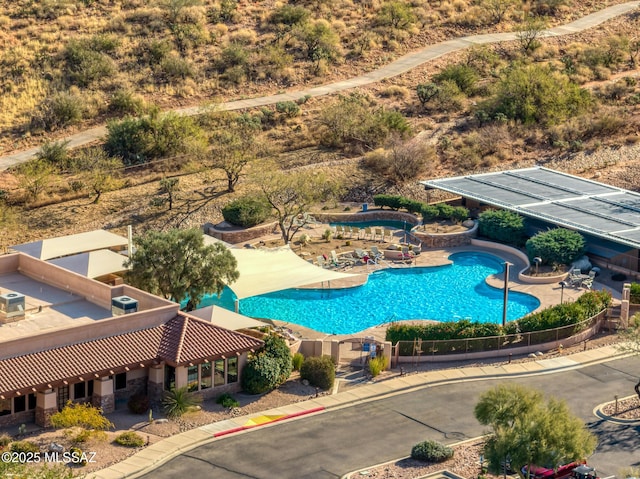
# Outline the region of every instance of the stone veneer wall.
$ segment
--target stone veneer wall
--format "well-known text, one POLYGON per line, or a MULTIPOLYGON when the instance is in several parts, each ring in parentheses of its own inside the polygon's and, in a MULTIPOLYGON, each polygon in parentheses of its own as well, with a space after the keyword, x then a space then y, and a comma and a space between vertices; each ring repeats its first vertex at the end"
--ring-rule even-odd
POLYGON ((139 393, 147 394, 147 389, 148 379, 146 375, 144 376, 129 380, 127 380, 127 387, 124 389, 114 390, 114 397, 115 405, 119 408, 123 407, 123 402, 126 407, 126 403, 130 397, 134 394, 139 393))
POLYGON ((418 218, 414 215, 410 213, 390 210, 370 210, 366 212, 350 213, 317 213, 313 215, 316 220, 326 223, 335 222, 352 222, 365 221, 388 220, 405 221, 414 225, 420 224, 418 218))
POLYGON ((115 402, 114 395, 112 394, 101 396, 94 394, 92 398, 91 402, 94 407, 102 408, 103 413, 112 413, 115 409, 115 402))
POLYGON ((35 418, 35 410, 30 410, 12 414, 0 416, 0 427, 5 427, 25 423, 30 423, 34 422, 35 418))
POLYGON ((473 238, 477 236, 478 223, 476 221, 474 227, 464 232, 439 234, 435 234, 419 231, 413 231, 412 234, 422 242, 423 247, 428 248, 444 248, 460 246, 466 246, 471 244, 473 238))
POLYGON ((50 427, 50 417, 54 414, 58 412, 57 408, 44 409, 42 408, 36 408, 34 420, 37 425, 43 427, 50 427))
POLYGON ((272 234, 277 227, 277 222, 271 222, 273 223, 264 224, 251 228, 230 230, 226 229, 218 229, 213 225, 209 225, 205 228, 205 232, 211 236, 222 241, 233 244, 248 242, 259 237, 272 234))

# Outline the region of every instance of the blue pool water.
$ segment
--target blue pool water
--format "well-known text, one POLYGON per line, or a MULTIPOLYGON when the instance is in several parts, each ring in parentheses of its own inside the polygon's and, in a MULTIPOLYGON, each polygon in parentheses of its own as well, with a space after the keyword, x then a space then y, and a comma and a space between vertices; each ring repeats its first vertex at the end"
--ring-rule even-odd
MULTIPOLYGON (((351 334, 373 326, 394 321, 412 319, 427 319, 447 321, 467 318, 474 321, 498 323, 502 322, 503 302, 503 291, 486 285, 485 277, 503 271, 502 261, 494 256, 481 253, 455 253, 449 258, 454 264, 442 266, 387 269, 371 273, 366 284, 353 288, 328 290, 312 289, 290 289, 240 300, 240 313, 252 317, 284 320, 329 334, 351 334)), ((530 295, 510 291, 508 297, 507 320, 515 320, 536 309, 540 304, 537 298, 530 295)), ((233 293, 226 288, 221 297, 207 297, 201 304, 202 308, 213 303, 233 310, 233 293)))
POLYGON ((375 221, 345 222, 334 222, 330 223, 330 226, 336 226, 340 225, 360 228, 373 227, 381 227, 397 229, 409 231, 414 227, 413 223, 394 220, 377 220, 375 221))

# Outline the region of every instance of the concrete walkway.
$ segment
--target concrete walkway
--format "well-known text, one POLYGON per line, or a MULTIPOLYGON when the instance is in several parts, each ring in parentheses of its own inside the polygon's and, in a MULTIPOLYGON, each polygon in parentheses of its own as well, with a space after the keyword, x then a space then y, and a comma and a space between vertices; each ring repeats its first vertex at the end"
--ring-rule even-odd
MULTIPOLYGON (((317 97, 332 94, 378 82, 384 79, 395 77, 444 55, 473 46, 515 40, 516 32, 484 34, 462 37, 427 46, 420 50, 405 55, 383 67, 363 75, 345 80, 307 89, 249 99, 226 102, 215 107, 222 110, 237 110, 270 105, 282 101, 294 101, 305 96, 317 97)), ((553 37, 573 34, 594 27, 611 19, 629 12, 640 6, 640 1, 634 1, 612 6, 591 14, 573 22, 544 31, 541 37, 553 37)), ((68 142, 71 149, 101 139, 106 133, 106 127, 101 126, 59 139, 68 142)), ((0 171, 34 157, 40 148, 36 147, 14 154, 0 157, 0 171)), ((198 106, 173 110, 178 113, 190 116, 204 112, 204 107, 198 106)))
POLYGON ((503 363, 481 366, 423 372, 394 377, 383 381, 373 382, 338 393, 324 396, 258 413, 226 420, 196 428, 153 444, 131 457, 108 468, 89 474, 94 479, 105 479, 135 478, 147 473, 176 456, 229 434, 243 433, 250 429, 300 417, 310 414, 320 414, 326 410, 340 408, 433 386, 447 384, 460 381, 476 381, 486 379, 507 378, 546 374, 574 369, 611 360, 623 356, 613 345, 564 356, 514 364, 503 363))

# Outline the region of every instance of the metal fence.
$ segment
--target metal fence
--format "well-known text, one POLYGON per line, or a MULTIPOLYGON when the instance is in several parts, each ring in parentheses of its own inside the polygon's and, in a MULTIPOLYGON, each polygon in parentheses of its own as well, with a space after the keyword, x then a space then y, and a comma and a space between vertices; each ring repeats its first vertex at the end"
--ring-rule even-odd
POLYGON ((558 342, 562 340, 568 345, 587 339, 578 334, 592 329, 595 333, 606 315, 606 309, 597 315, 579 323, 552 329, 507 335, 451 340, 424 340, 418 339, 411 341, 399 341, 394 347, 395 357, 412 357, 416 362, 422 358, 449 355, 489 352, 498 352, 558 342))

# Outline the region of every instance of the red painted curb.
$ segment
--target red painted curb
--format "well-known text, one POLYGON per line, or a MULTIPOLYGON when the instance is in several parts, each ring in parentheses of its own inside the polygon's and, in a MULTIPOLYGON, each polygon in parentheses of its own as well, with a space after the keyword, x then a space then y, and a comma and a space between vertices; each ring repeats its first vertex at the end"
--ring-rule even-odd
POLYGON ((218 432, 213 434, 213 437, 219 437, 238 432, 273 423, 313 413, 318 412, 325 410, 325 407, 322 406, 290 414, 263 424, 257 424, 249 426, 241 426, 218 432))

